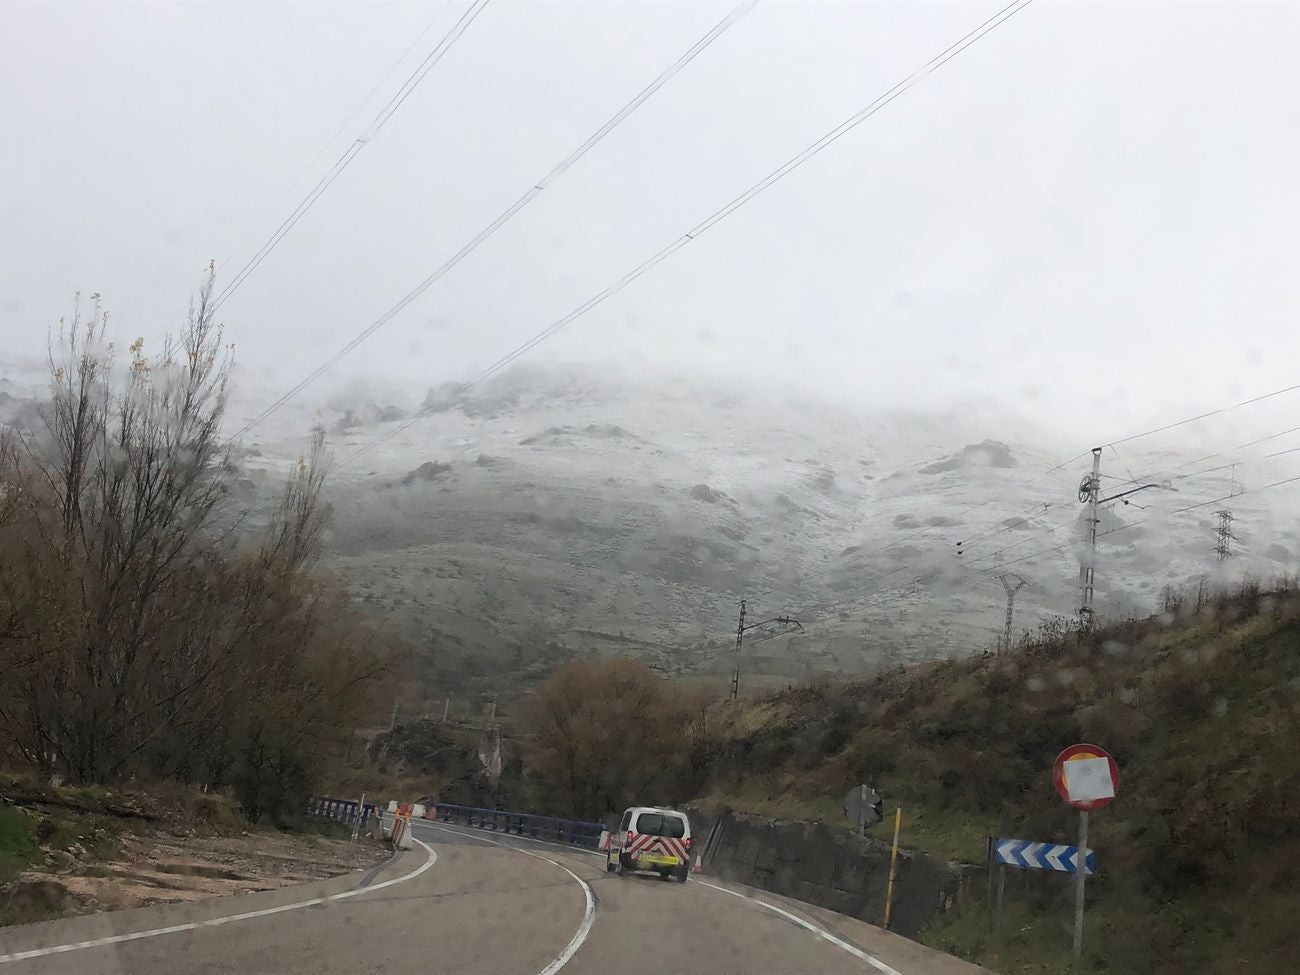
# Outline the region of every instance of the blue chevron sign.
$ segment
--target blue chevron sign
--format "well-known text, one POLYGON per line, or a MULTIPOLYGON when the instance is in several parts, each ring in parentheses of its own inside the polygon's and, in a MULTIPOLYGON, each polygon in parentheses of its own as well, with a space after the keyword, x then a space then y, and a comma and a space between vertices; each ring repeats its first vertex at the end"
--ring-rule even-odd
MULTIPOLYGON (((1079 848, 1075 846, 1036 842, 1010 838, 995 838, 992 843, 992 862, 1024 869, 1033 869, 1072 873, 1077 872, 1079 848)), ((1096 865, 1096 851, 1089 849, 1086 856, 1086 875, 1093 875, 1096 865)))

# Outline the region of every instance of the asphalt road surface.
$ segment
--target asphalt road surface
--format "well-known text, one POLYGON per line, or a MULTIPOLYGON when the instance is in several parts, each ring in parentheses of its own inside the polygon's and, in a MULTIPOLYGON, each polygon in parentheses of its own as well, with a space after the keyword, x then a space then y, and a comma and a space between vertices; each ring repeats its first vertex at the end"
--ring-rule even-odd
POLYGON ((635 975, 835 975, 865 972, 905 975, 975 975, 985 970, 937 953, 859 921, 735 885, 719 885, 705 875, 695 875, 684 885, 651 877, 618 877, 605 871, 603 858, 520 839, 416 822, 416 847, 369 873, 269 892, 0 929, 0 975, 203 975, 259 973, 282 975, 375 975, 407 972, 422 975, 635 975))

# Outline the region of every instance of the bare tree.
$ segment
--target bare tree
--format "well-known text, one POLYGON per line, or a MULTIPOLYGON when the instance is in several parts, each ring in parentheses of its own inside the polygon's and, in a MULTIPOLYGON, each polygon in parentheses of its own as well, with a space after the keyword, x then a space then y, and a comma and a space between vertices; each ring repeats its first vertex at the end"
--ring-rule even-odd
POLYGON ((97 295, 85 317, 80 305, 50 343, 51 396, 42 432, 0 438, 0 676, 0 746, 10 757, 75 780, 108 782, 139 774, 236 787, 251 818, 298 809, 312 778, 370 703, 369 694, 388 672, 387 642, 362 623, 344 589, 314 571, 330 512, 323 495, 329 464, 323 429, 316 428, 261 537, 232 545, 226 504, 234 471, 231 446, 220 438, 232 357, 212 316, 210 272, 182 331, 150 359, 138 340, 118 365, 97 295))

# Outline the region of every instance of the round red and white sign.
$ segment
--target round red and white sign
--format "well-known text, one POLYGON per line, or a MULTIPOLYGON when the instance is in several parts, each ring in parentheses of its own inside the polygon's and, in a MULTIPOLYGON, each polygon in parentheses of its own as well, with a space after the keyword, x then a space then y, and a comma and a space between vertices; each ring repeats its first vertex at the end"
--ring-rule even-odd
POLYGON ((1112 801, 1117 793, 1119 784, 1119 771, 1116 762, 1104 749, 1090 744, 1076 744, 1062 751, 1055 760, 1052 772, 1053 784, 1064 800, 1075 809, 1087 811, 1104 807, 1112 801))

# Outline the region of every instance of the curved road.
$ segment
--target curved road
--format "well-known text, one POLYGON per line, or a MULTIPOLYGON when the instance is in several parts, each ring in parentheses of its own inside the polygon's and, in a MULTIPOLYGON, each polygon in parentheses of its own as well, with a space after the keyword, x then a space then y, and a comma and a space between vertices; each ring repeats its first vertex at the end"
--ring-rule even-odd
POLYGON ((932 951, 854 919, 696 875, 685 885, 638 877, 619 878, 605 872, 603 858, 538 843, 416 821, 417 847, 367 874, 269 892, 0 929, 0 975, 209 975, 243 973, 482 975, 632 975, 652 971, 661 975, 834 975, 867 972, 903 975, 975 975, 985 970, 932 951))

